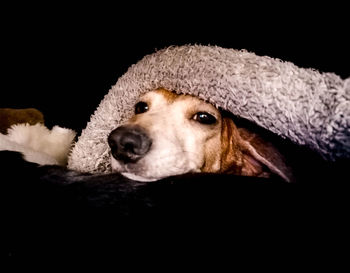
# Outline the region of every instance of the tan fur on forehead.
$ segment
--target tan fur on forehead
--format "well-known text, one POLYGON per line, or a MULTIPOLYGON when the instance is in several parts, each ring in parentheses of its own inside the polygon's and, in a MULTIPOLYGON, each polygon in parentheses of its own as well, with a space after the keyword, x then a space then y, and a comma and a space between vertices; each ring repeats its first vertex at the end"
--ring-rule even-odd
POLYGON ((173 102, 180 96, 182 95, 179 95, 174 92, 172 92, 163 88, 157 88, 155 92, 162 95, 165 98, 168 103, 172 103, 173 102))
MULTIPOLYGON (((201 106, 205 105, 209 106, 208 105, 212 106, 211 110, 211 114, 217 113, 218 109, 212 104, 211 103, 200 98, 192 95, 184 94, 179 94, 173 91, 170 91, 164 88, 159 88, 152 92, 162 95, 166 102, 170 104, 180 100, 185 100, 192 103, 196 102, 196 103, 200 102, 201 106), (213 110, 216 109, 217 111, 213 110)), ((210 112, 209 108, 206 110, 210 112)))

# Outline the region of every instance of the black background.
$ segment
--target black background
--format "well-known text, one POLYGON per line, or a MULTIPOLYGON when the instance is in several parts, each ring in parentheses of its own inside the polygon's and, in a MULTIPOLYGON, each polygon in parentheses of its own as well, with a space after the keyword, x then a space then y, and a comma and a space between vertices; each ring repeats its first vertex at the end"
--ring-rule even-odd
POLYGON ((89 118, 103 97, 128 67, 135 63, 145 55, 171 45, 193 44, 214 45, 231 48, 242 49, 292 62, 301 67, 311 67, 324 72, 333 72, 345 78, 350 76, 348 26, 344 13, 346 9, 341 6, 332 7, 319 5, 311 8, 298 4, 279 6, 258 6, 252 3, 222 6, 210 4, 190 8, 186 5, 170 2, 168 8, 162 5, 125 7, 121 5, 99 7, 86 4, 77 7, 69 6, 17 6, 3 9, 3 15, 1 25, 1 94, 0 107, 24 108, 33 106, 44 112, 47 126, 58 125, 80 130, 85 127, 89 118))
MULTIPOLYGON (((310 67, 326 72, 333 72, 344 78, 350 77, 349 26, 345 6, 327 3, 308 7, 294 3, 268 6, 251 3, 227 2, 226 6, 218 2, 201 3, 194 7, 178 2, 163 2, 153 6, 141 6, 134 1, 129 8, 116 2, 112 7, 85 3, 79 6, 65 5, 40 5, 15 3, 13 7, 2 6, 0 30, 1 38, 0 63, 1 69, 0 106, 17 108, 34 107, 42 111, 49 127, 56 124, 78 130, 83 129, 102 98, 126 70, 145 55, 167 46, 192 43, 216 45, 229 48, 242 49, 292 62, 301 67, 310 67)), ((239 185, 226 184, 237 189, 227 192, 225 199, 215 189, 204 210, 219 200, 225 201, 234 200, 230 192, 235 192, 237 199, 233 211, 228 206, 220 216, 231 225, 210 218, 193 227, 187 221, 180 222, 178 226, 170 228, 159 219, 153 223, 148 219, 134 226, 131 233, 114 229, 121 221, 113 211, 106 217, 93 217, 89 214, 74 228, 79 219, 71 222, 79 213, 71 212, 71 219, 42 206, 37 218, 31 215, 37 211, 25 202, 41 201, 47 195, 46 188, 37 190, 29 184, 29 194, 22 188, 29 179, 28 173, 10 162, 9 173, 13 179, 8 184, 15 189, 8 198, 18 207, 19 215, 12 207, 6 209, 10 217, 3 222, 9 227, 10 233, 2 233, 11 240, 7 256, 27 256, 40 258, 53 252, 59 257, 70 251, 74 258, 86 247, 85 253, 91 251, 91 255, 111 253, 105 245, 128 256, 137 264, 134 257, 146 255, 153 265, 161 263, 151 250, 157 238, 164 244, 156 244, 158 253, 162 252, 170 260, 166 268, 184 261, 184 255, 197 266, 215 261, 215 267, 226 261, 231 267, 235 265, 233 249, 248 257, 249 264, 257 261, 250 257, 255 250, 258 257, 265 253, 273 265, 281 257, 292 257, 282 267, 290 267, 300 260, 311 262, 313 267, 329 260, 330 252, 339 257, 336 249, 343 251, 348 228, 344 223, 348 190, 338 189, 339 182, 330 191, 329 186, 294 190, 266 187, 263 194, 253 183, 242 190, 239 185), (202 247, 201 257, 198 261, 192 259, 202 247), (219 263, 212 259, 216 253, 220 258, 219 263), (13 175, 21 176, 15 185, 13 175), (62 253, 56 245, 64 245, 62 253), (107 220, 115 221, 117 225, 112 225, 107 220), (316 252, 318 259, 311 259, 316 252), (272 210, 271 217, 265 217, 272 210), (279 244, 272 244, 274 238, 279 244), (274 252, 266 251, 270 247, 274 252)), ((207 188, 201 189, 206 193, 212 193, 211 180, 207 188)), ((118 269, 121 258, 112 257, 118 262, 114 266, 118 269)), ((192 194, 196 197, 197 188, 193 188, 192 194)), ((321 172, 313 182, 320 181, 321 172)), ((337 180, 327 177, 330 184, 337 180)), ((331 265, 333 270, 338 261, 331 265)), ((197 215, 189 213, 190 218, 197 215)))

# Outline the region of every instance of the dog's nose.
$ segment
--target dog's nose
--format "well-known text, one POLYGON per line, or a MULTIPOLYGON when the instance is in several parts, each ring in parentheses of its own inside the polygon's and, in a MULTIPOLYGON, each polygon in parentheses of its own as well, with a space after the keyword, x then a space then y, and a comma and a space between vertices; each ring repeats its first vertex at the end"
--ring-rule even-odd
POLYGON ((112 131, 108 137, 108 142, 111 149, 112 154, 115 159, 123 161, 125 163, 135 162, 142 158, 149 150, 151 146, 152 142, 150 138, 145 131, 145 130, 138 126, 124 125, 126 126, 121 126, 112 131))

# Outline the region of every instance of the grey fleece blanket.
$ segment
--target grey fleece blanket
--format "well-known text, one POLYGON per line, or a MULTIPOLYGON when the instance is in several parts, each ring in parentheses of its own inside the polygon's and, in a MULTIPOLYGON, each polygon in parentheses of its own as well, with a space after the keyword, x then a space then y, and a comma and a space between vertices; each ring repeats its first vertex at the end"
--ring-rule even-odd
POLYGON ((317 151, 328 160, 334 160, 350 157, 350 78, 344 80, 332 73, 321 73, 313 69, 300 68, 291 63, 245 51, 241 51, 213 46, 187 45, 176 47, 169 47, 146 56, 137 63, 131 66, 125 74, 121 76, 102 101, 76 143, 69 157, 68 167, 79 171, 90 172, 111 172, 109 150, 106 139, 111 130, 121 124, 133 114, 133 107, 139 96, 151 90, 161 87, 180 93, 195 95, 238 116, 248 119, 269 130, 300 145, 305 145, 317 151))

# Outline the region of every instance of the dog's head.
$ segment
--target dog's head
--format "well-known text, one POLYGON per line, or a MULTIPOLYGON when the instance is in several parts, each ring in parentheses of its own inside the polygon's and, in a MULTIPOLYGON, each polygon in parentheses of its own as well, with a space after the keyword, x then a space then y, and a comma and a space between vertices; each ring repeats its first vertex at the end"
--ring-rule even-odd
POLYGON ((191 172, 229 173, 241 175, 267 176, 272 172, 289 181, 287 168, 284 164, 281 156, 274 147, 264 142, 256 135, 243 128, 237 128, 232 119, 222 116, 219 110, 212 105, 195 97, 187 95, 179 95, 161 88, 143 95, 135 106, 135 115, 124 124, 111 132, 108 138, 108 142, 111 149, 111 163, 113 171, 121 172, 126 176, 135 180, 148 181, 156 180, 166 177, 191 172))

